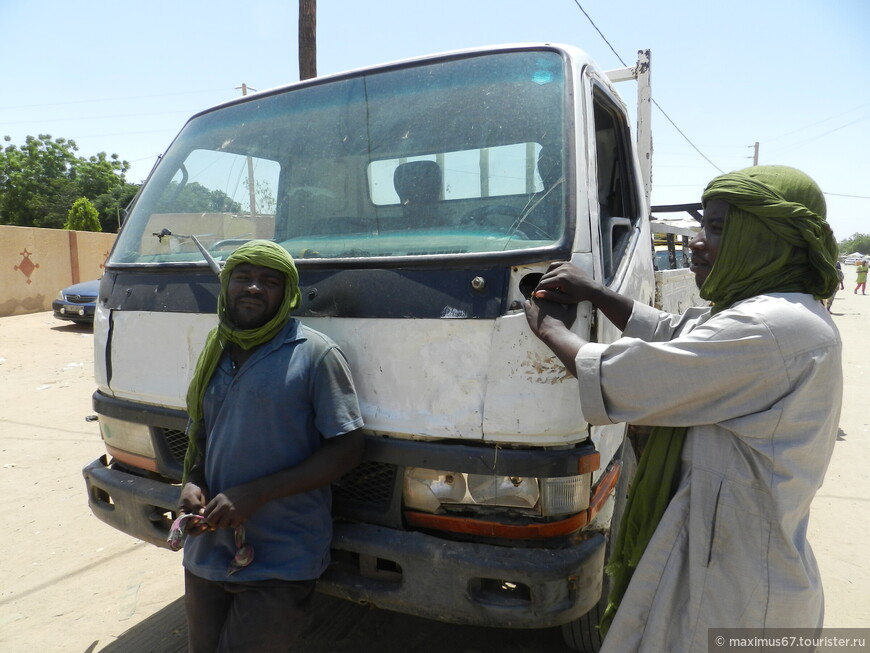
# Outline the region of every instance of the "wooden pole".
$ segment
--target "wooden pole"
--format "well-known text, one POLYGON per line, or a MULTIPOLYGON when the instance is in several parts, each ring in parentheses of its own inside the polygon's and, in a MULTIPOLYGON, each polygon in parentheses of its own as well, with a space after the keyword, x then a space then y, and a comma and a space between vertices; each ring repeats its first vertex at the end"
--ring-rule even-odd
POLYGON ((299 25, 298 29, 299 53, 299 64, 300 80, 310 79, 317 76, 316 54, 316 0, 299 0, 299 25))

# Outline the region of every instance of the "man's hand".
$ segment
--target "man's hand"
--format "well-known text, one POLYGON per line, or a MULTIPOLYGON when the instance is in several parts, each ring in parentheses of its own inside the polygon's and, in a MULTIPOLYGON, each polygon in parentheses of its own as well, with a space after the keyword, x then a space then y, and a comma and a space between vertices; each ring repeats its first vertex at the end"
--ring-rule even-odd
POLYGON ((548 269, 539 282, 533 293, 533 297, 547 300, 561 304, 577 304, 583 301, 592 301, 601 291, 601 285, 594 281, 585 273, 577 267, 570 263, 553 263, 548 269))
POLYGON ((570 263, 553 263, 542 277, 532 294, 532 298, 547 300, 561 304, 577 304, 581 302, 588 301, 599 310, 621 331, 625 329, 633 311, 634 301, 629 298, 616 293, 600 283, 595 281, 579 268, 570 263))
POLYGON ((209 526, 213 528, 234 528, 244 523, 260 506, 261 502, 257 494, 249 490, 244 486, 237 486, 217 495, 206 505, 203 513, 209 526))
POLYGON ((533 298, 526 301, 524 307, 527 320, 532 331, 537 337, 546 342, 553 332, 562 329, 570 329, 576 317, 576 304, 566 305, 542 299, 533 298))
POLYGON ((576 305, 566 306, 545 300, 533 298, 525 302, 525 311, 528 323, 533 332, 556 356, 573 376, 577 375, 575 358, 580 349, 586 342, 583 338, 571 331, 570 327, 576 315, 576 305))
MULTIPOLYGON (((207 501, 207 490, 194 483, 187 482, 182 489, 178 505, 178 510, 179 514, 195 514, 202 515, 207 501)), ((205 520, 198 520, 190 519, 186 521, 185 531, 189 534, 195 536, 209 529, 209 526, 205 520)))

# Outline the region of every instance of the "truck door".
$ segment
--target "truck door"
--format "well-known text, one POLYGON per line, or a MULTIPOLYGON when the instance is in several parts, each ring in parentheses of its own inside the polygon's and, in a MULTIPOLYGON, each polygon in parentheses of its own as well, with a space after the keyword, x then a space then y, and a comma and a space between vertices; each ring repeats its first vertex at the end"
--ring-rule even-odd
MULTIPOLYGON (((637 165, 625 108, 601 84, 593 83, 591 95, 594 135, 589 140, 592 151, 589 158, 595 162, 591 175, 590 186, 590 213, 594 232, 597 226, 598 259, 595 263, 601 281, 615 291, 644 303, 651 303, 654 291, 648 223, 639 170, 637 165)), ((621 445, 626 425, 612 425, 593 428, 593 438, 605 461, 621 445)), ((611 342, 621 337, 621 332, 598 311, 595 317, 596 333, 598 342, 611 342)))

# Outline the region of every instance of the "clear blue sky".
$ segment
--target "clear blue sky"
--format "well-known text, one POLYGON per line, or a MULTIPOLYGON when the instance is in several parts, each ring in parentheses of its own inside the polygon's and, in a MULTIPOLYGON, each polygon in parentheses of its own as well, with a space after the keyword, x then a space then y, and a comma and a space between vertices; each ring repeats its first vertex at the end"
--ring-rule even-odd
MULTIPOLYGON (((654 110, 653 203, 696 202, 706 182, 718 173, 751 165, 752 144, 760 142, 760 163, 794 165, 814 177, 827 194, 830 221, 839 241, 857 232, 870 234, 870 85, 866 79, 870 53, 870 2, 859 0, 731 0, 727 3, 692 0, 322 0, 318 2, 318 72, 322 75, 393 60, 466 47, 513 42, 544 41, 573 44, 589 52, 605 70, 623 65, 578 6, 578 1, 622 59, 631 65, 638 49, 651 48, 653 97, 679 128, 716 167, 705 160, 658 111, 654 110)), ((297 81, 297 2, 290 0, 151 0, 147 2, 30 0, 0 0, 0 60, 3 64, 0 98, 0 133, 20 145, 27 135, 47 134, 76 140, 80 155, 115 153, 132 164, 128 179, 139 183, 188 117, 195 112, 239 95, 241 83, 262 90, 297 81)), ((628 86, 622 96, 632 104, 634 89, 628 86)))

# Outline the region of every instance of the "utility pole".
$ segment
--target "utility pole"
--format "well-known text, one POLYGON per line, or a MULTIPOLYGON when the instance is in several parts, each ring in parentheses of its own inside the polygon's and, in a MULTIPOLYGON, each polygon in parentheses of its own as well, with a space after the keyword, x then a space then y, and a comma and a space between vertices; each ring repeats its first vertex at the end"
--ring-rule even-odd
MULTIPOLYGON (((256 215, 256 198, 254 176, 252 157, 248 156, 247 159, 248 184, 249 190, 249 209, 252 217, 256 215)), ((248 89, 246 84, 242 83, 241 88, 243 97, 247 95, 248 89)))
POLYGON ((753 166, 757 166, 758 165, 759 157, 759 142, 755 142, 754 145, 753 166))
POLYGON ((300 80, 310 79, 317 76, 316 54, 316 0, 299 0, 299 20, 298 31, 299 65, 300 80))

